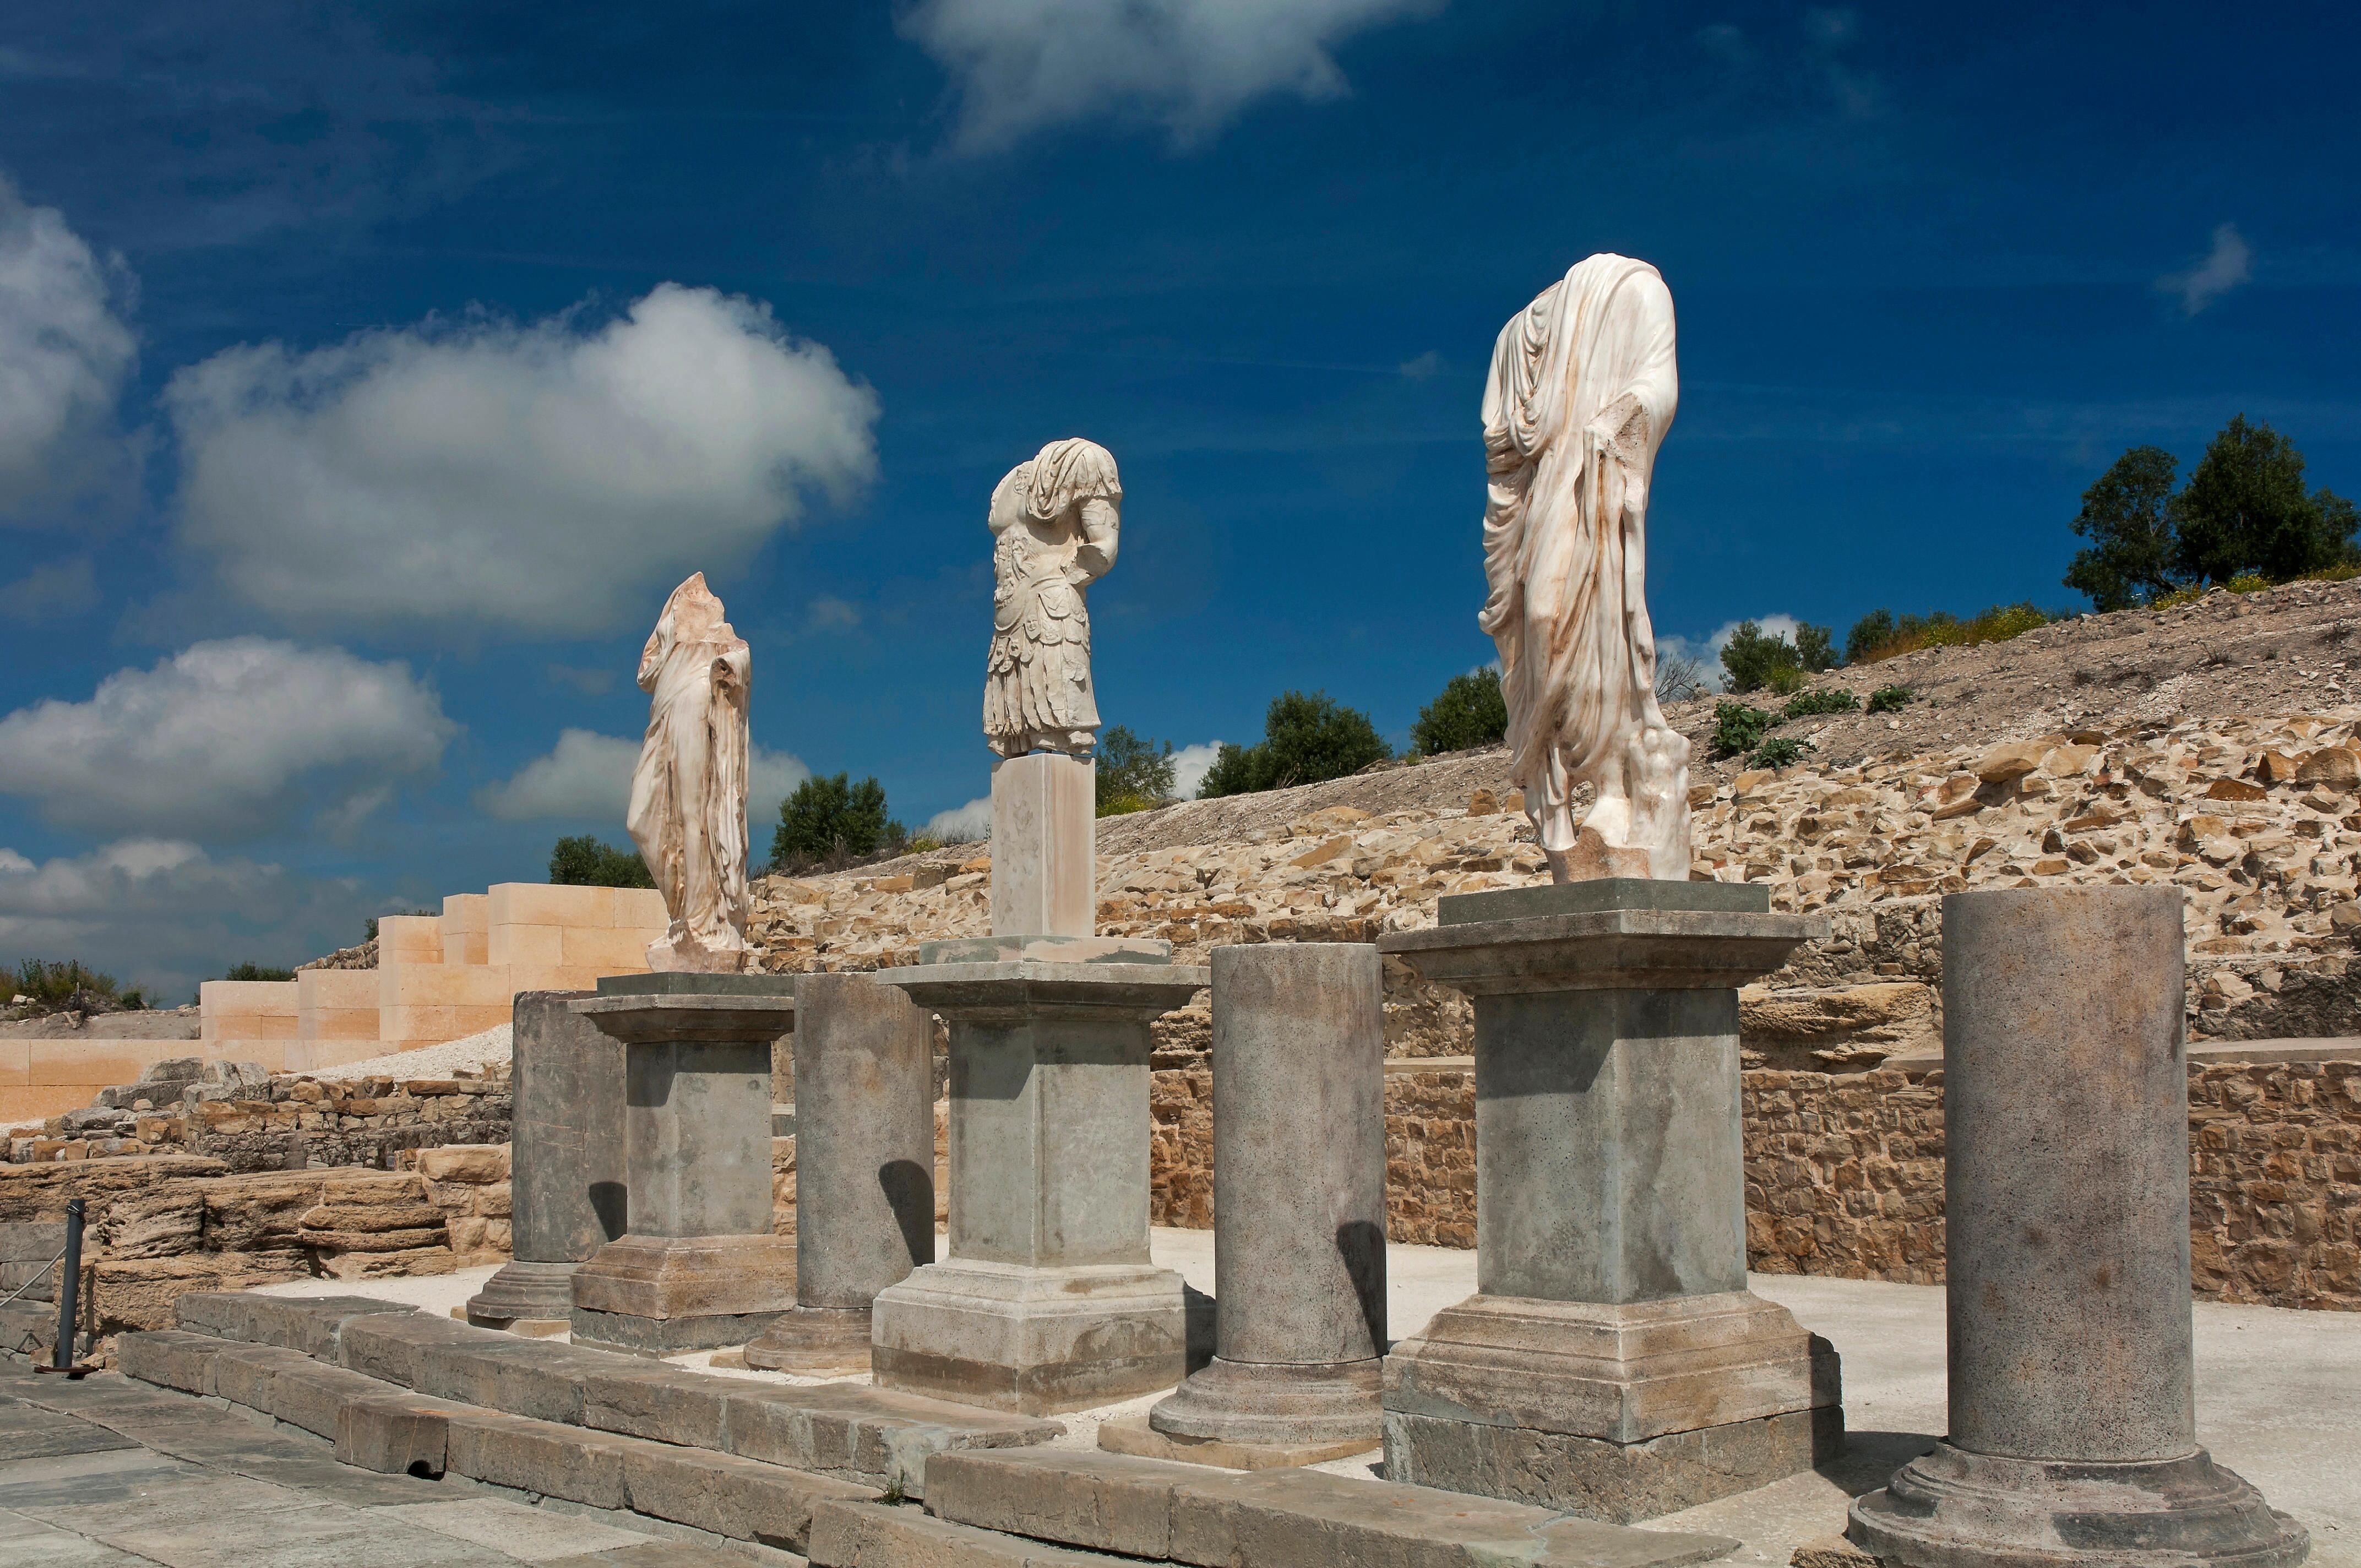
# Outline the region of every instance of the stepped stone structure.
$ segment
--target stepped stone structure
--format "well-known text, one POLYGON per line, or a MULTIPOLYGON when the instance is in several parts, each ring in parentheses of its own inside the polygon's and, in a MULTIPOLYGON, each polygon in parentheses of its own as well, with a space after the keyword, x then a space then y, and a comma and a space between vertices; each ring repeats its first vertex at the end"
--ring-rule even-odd
POLYGON ((503 883, 483 894, 448 895, 439 916, 381 916, 376 969, 307 969, 287 981, 205 981, 201 987, 200 1056, 256 1062, 275 1072, 322 1069, 455 1039, 510 1022, 513 1000, 522 991, 590 990, 600 976, 646 972, 648 944, 663 937, 667 920, 661 894, 649 890, 503 883))

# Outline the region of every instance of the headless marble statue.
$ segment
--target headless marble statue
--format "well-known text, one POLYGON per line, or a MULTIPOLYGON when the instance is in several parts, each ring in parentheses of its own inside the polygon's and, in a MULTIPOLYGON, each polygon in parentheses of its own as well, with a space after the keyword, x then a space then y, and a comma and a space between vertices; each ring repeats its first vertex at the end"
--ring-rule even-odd
POLYGON ((994 617, 983 706, 983 729, 990 747, 1005 759, 1043 750, 1090 758, 1100 721, 1091 681, 1089 622, 1083 589, 1108 570, 1116 555, 1122 492, 1114 458, 1104 448, 1080 437, 1053 441, 1005 477, 993 491, 987 519, 994 544, 994 617))
POLYGON ((1482 407, 1488 484, 1483 527, 1488 598, 1478 621, 1499 648, 1514 774, 1556 882, 1607 875, 1686 880, 1690 872, 1687 740, 1666 724, 1655 696, 1655 648, 1644 598, 1645 520, 1653 464, 1678 402, 1672 299, 1659 273, 1645 262, 1603 253, 1582 261, 1505 324, 1497 341, 1482 407), (1570 809, 1575 788, 1587 782, 1596 795, 1578 826, 1570 809))
POLYGON ((746 809, 748 796, 750 649, 724 619, 724 608, 698 573, 674 590, 643 649, 636 681, 652 697, 649 721, 632 784, 626 825, 666 904, 670 920, 666 934, 647 949, 652 970, 734 972, 745 967, 748 910, 746 809))

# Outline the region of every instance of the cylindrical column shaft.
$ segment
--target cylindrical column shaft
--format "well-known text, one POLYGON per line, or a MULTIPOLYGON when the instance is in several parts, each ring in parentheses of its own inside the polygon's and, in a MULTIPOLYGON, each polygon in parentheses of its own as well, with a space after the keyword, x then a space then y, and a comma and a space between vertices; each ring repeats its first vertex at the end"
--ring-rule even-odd
POLYGON ((2176 1458, 2194 1452, 2186 1062, 2182 1038, 2182 895, 2177 888, 2015 889, 1948 898, 1943 936, 1950 1442, 1971 1453, 2033 1459, 2135 1461, 2176 1458))
POLYGON ((1362 1360, 1383 1353, 1385 1316, 1384 1056, 1380 964, 1375 947, 1356 944, 1272 944, 1214 949, 1212 1047, 1218 1355, 1234 1363, 1321 1364, 1362 1360))
POLYGON ((877 1292, 933 1260, 935 1204, 930 1018, 898 990, 862 974, 814 974, 798 981, 796 1036, 797 1301, 802 1307, 868 1310, 877 1292))
POLYGON ((1381 1436, 1379 1358, 1386 1343, 1384 1058, 1380 958, 1372 945, 1274 944, 1219 948, 1212 955, 1216 1287, 1216 1356, 1149 1412, 1144 1431, 1102 1429, 1102 1444, 1126 1452, 1203 1457, 1213 1464, 1301 1464, 1376 1445, 1381 1436), (1228 1453, 1204 1453, 1205 1443, 1225 1445, 1228 1453))

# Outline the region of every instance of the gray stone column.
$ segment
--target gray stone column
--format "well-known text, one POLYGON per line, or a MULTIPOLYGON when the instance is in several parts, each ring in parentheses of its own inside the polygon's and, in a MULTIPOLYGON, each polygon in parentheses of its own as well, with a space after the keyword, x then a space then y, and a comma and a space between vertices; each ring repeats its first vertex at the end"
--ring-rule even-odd
POLYGON ((469 1322, 529 1334, 549 1335, 570 1328, 572 1277, 577 1266, 625 1231, 626 1176, 623 1156, 624 1047, 568 1005, 593 993, 577 992, 526 992, 514 998, 511 1147, 512 1261, 501 1267, 465 1306, 469 1322))
POLYGON ((872 1306, 876 1294, 934 1258, 934 1133, 930 1017, 896 989, 866 974, 807 974, 797 979, 793 1047, 797 1090, 796 1304, 746 1346, 746 1361, 752 1367, 810 1373, 869 1368, 872 1306))
POLYGON ((1389 935, 1378 943, 1426 978, 1475 998, 1479 1289, 1387 1356, 1383 1395, 1388 1474, 1394 1479, 1547 1506, 1622 1524, 1669 1512, 1802 1471, 1842 1444, 1834 1352, 1746 1287, 1737 987, 1779 967, 1801 942, 1827 932, 1825 919, 1771 914, 1763 886, 1614 878, 1444 898, 1436 928, 1389 935))
POLYGON ((770 1046, 794 1026, 793 976, 664 972, 600 979, 598 996, 568 1004, 625 1046, 624 1146, 628 1189, 628 1232, 604 1246, 574 1274, 571 1318, 576 1343, 654 1354, 746 1343, 794 1302, 794 1263, 790 1245, 772 1233, 770 1046))
POLYGON ((1102 1425, 1101 1446, 1248 1468, 1314 1463, 1376 1447, 1380 1440, 1379 1360, 1386 1344, 1386 1173, 1381 962, 1373 945, 1271 944, 1217 948, 1212 955, 1212 1052, 1216 1291, 1216 1356, 1138 1422, 1102 1425))
POLYGON ((2068 1563, 2278 1565, 2301 1562, 2308 1535, 2195 1442, 2191 1288, 2187 1070, 2183 1034, 2183 895, 2178 888, 2068 887, 1954 894, 1943 905, 1949 1437, 1852 1507, 1849 1535, 1891 1563, 1938 1568, 2068 1563))
MULTIPOLYGON (((1185 1370, 1186 1336, 1181 1277, 1151 1263, 1148 1251, 1149 1025, 1208 983, 1207 970, 1142 961, 938 961, 966 951, 998 951, 995 938, 921 945, 922 965, 877 973, 950 1022, 950 1255, 878 1294, 873 1307, 872 1364, 878 1385, 1034 1415, 1090 1407, 1176 1385, 1185 1370)), ((1076 953, 1095 950, 1092 939, 1072 944, 1076 953)))

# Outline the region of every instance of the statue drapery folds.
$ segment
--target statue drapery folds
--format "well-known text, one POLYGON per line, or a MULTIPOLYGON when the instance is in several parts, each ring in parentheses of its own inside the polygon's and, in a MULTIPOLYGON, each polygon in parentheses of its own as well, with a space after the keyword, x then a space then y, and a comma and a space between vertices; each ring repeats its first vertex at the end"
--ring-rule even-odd
POLYGON ((699 572, 672 593, 642 651, 636 681, 651 696, 650 717, 631 789, 626 825, 664 900, 671 919, 666 934, 648 949, 652 969, 732 972, 745 967, 748 910, 746 813, 748 796, 750 651, 724 618, 724 609, 699 572))
POLYGON ((1114 458, 1104 448, 1080 437, 1051 442, 1004 477, 992 494, 986 522, 994 538, 994 615, 983 704, 983 729, 993 750, 1005 758, 1046 750, 1084 758, 1092 755, 1100 721, 1091 678, 1089 621, 1083 589, 1111 567, 1117 551, 1122 491, 1114 458))
POLYGON ((1513 772, 1557 881, 1609 874, 1685 880, 1689 875, 1688 742, 1665 722, 1655 695, 1655 647, 1644 598, 1645 521, 1653 460, 1678 404, 1671 293, 1653 266, 1606 253, 1586 258, 1507 323, 1497 339, 1482 409, 1488 480, 1483 528, 1488 595, 1478 625, 1494 638, 1500 660, 1513 772), (1578 825, 1572 817, 1572 795, 1586 782, 1595 790, 1593 806, 1578 825))

